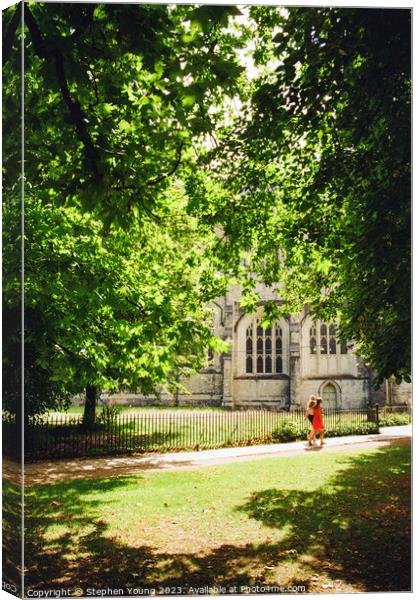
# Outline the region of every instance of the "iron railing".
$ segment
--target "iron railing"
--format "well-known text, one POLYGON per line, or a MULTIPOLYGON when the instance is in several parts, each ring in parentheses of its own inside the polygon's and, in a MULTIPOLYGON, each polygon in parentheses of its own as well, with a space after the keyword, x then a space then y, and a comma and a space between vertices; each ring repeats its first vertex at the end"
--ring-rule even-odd
MULTIPOLYGON (((187 450, 193 450, 266 443, 288 439, 290 430, 290 439, 303 439, 309 430, 309 423, 305 418, 305 411, 300 409, 278 412, 263 410, 233 411, 172 411, 168 410, 150 410, 134 413, 125 413, 98 418, 95 427, 89 430, 83 426, 82 415, 72 415, 64 414, 30 418, 25 428, 25 456, 27 460, 65 458, 187 450)), ((378 432, 379 421, 384 411, 375 406, 361 409, 324 409, 324 418, 327 436, 345 435, 378 432)), ((5 455, 12 456, 16 454, 20 432, 12 415, 3 415, 3 450, 5 455)))

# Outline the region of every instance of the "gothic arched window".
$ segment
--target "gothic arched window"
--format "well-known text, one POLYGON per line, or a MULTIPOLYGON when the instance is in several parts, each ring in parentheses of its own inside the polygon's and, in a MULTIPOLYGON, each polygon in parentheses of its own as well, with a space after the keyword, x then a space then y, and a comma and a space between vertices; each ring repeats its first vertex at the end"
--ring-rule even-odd
POLYGON ((246 331, 246 373, 252 373, 253 369, 253 328, 251 324, 246 331))
POLYGON ((310 334, 309 332, 310 338, 309 344, 310 346, 310 353, 312 354, 316 354, 317 350, 316 330, 316 326, 312 326, 310 329, 310 334))
POLYGON ((330 324, 329 327, 329 353, 332 354, 336 354, 336 328, 335 324, 330 324))
POLYGON ((266 328, 264 334, 264 360, 265 358, 264 367, 264 373, 272 373, 272 345, 271 328, 266 328))
POLYGON ((282 330, 279 326, 275 328, 276 336, 276 373, 283 373, 283 339, 282 330))
POLYGON ((264 367, 263 363, 264 341, 263 339, 264 335, 264 330, 261 326, 257 320, 257 364, 257 373, 264 373, 263 367, 264 367))
POLYGON ((320 327, 320 334, 321 338, 320 341, 320 353, 323 354, 327 354, 328 352, 327 325, 323 323, 320 327))
POLYGON ((246 349, 245 372, 248 374, 278 374, 283 373, 283 335, 282 330, 276 323, 271 327, 263 328, 260 323, 260 317, 247 327, 246 334, 246 349), (255 340, 253 333, 256 333, 255 340))
MULTIPOLYGON (((311 326, 309 332, 309 344, 310 354, 317 354, 318 348, 321 355, 337 355, 337 328, 335 322, 328 325, 325 323, 320 323, 318 328, 315 324, 311 326)), ((340 354, 347 354, 347 345, 345 342, 341 342, 339 346, 340 350, 340 354)))

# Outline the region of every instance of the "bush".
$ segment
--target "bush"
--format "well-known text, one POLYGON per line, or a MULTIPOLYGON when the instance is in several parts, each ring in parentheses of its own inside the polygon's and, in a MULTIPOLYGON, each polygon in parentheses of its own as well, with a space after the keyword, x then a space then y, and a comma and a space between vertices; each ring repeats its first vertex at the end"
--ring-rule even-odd
POLYGON ((288 442, 297 440, 305 438, 307 434, 307 430, 303 430, 302 427, 290 419, 287 419, 282 422, 272 433, 273 440, 281 442, 288 442))
MULTIPOLYGON (((362 423, 342 423, 332 428, 325 428, 325 436, 330 438, 335 437, 353 435, 363 435, 379 433, 376 423, 372 422, 366 422, 362 423)), ((298 424, 290 419, 283 421, 272 433, 273 441, 284 442, 288 442, 305 439, 309 430, 298 424)))
POLYGON ((325 431, 325 437, 334 437, 354 435, 362 435, 375 434, 379 433, 379 429, 376 423, 372 422, 367 422, 360 424, 341 424, 334 428, 325 431))
POLYGON ((385 427, 391 426, 406 425, 411 422, 411 416, 406 413, 396 413, 392 414, 382 414, 379 419, 380 426, 385 427))

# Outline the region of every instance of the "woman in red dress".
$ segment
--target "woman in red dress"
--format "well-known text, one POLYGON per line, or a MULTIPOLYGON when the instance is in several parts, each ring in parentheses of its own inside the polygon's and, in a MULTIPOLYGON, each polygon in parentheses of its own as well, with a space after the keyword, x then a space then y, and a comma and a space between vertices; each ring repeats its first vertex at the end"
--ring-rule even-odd
POLYGON ((324 428, 325 430, 323 419, 322 398, 318 397, 316 399, 316 405, 313 410, 313 421, 312 426, 313 430, 310 436, 310 441, 312 442, 316 439, 316 435, 319 430, 320 437, 320 446, 322 447, 324 444, 324 428))

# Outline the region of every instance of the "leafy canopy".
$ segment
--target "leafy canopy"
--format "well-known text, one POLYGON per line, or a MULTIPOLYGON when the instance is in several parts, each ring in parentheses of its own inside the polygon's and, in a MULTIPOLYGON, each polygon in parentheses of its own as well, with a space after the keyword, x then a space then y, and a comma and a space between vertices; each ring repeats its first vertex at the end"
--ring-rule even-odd
MULTIPOLYGON (((33 349, 33 413, 40 402, 41 381, 47 382, 46 394, 54 403, 61 390, 76 391, 85 386, 130 387, 149 392, 158 384, 175 379, 180 369, 199 368, 207 344, 213 344, 205 304, 225 292, 228 277, 237 277, 243 287, 243 307, 252 311, 257 303, 256 281, 279 288, 286 302, 281 311, 297 311, 308 301, 314 318, 338 319, 341 338, 356 340, 357 349, 376 373, 376 382, 391 375, 409 380, 410 364, 410 11, 401 9, 282 8, 252 5, 245 21, 234 6, 76 4, 46 4, 31 2, 24 5, 26 42, 25 100, 26 274, 27 345, 33 349), (242 52, 250 50, 258 75, 248 80, 239 61, 242 52)), ((20 169, 19 140, 16 130, 20 101, 19 10, 5 11, 4 71, 4 172, 6 231, 5 305, 9 314, 18 315, 19 211, 17 196, 20 169)), ((267 319, 277 315, 279 308, 273 302, 266 306, 267 319)), ((18 343, 5 359, 15 365, 18 343)), ((18 326, 10 339, 18 339, 18 326)))
MULTIPOLYGON (((186 200, 181 182, 183 171, 192 168, 213 126, 208 108, 223 102, 225 94, 234 94, 241 71, 235 49, 245 43, 229 27, 230 17, 240 13, 236 8, 153 5, 59 4, 27 3, 24 7, 25 39, 25 342, 27 351, 33 347, 33 360, 26 364, 26 411, 32 414, 56 405, 61 395, 77 392, 84 388, 133 389, 151 394, 159 384, 174 385, 181 376, 203 366, 208 346, 220 351, 225 346, 212 337, 207 303, 226 290, 226 280, 209 264, 210 249, 217 239, 212 231, 202 235, 185 209, 186 200)), ((3 290, 7 314, 19 315, 19 275, 20 249, 12 237, 20 228, 18 189, 20 172, 20 138, 10 134, 5 145, 3 178, 5 187, 6 248, 15 252, 5 252, 6 281, 3 290)), ((6 129, 12 134, 20 108, 18 91, 20 84, 19 27, 20 7, 5 12, 4 81, 6 129)), ((19 364, 19 322, 16 318, 5 359, 10 371, 19 364)), ((16 381, 8 404, 18 405, 19 387, 16 381)))
MULTIPOLYGON (((219 147, 208 157, 204 171, 188 188, 196 191, 192 206, 204 220, 221 227, 225 235, 219 254, 233 273, 241 273, 245 286, 244 305, 253 310, 257 299, 254 289, 257 278, 272 286, 281 281, 280 292, 286 299, 283 311, 299 310, 308 302, 314 318, 338 319, 341 338, 356 341, 357 351, 375 372, 377 384, 385 377, 409 380, 410 365, 410 10, 400 9, 281 8, 255 6, 250 8, 254 31, 254 60, 265 71, 247 86, 242 110, 233 123, 218 133, 219 147), (247 267, 242 274, 243 258, 247 267)), ((271 318, 278 308, 270 306, 271 318)))

